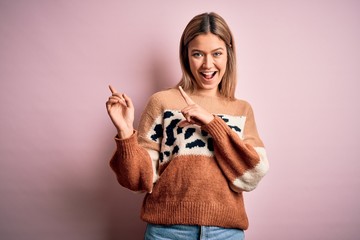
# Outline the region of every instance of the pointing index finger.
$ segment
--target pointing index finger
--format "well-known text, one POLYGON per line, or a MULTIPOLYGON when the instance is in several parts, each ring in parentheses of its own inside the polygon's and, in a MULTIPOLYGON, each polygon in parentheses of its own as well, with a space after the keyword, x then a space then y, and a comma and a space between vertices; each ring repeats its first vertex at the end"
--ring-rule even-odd
POLYGON ((110 85, 109 84, 109 88, 112 93, 117 93, 117 90, 113 87, 110 85))
POLYGON ((183 87, 179 86, 179 90, 186 103, 189 105, 195 104, 193 101, 186 93, 182 88, 183 87))

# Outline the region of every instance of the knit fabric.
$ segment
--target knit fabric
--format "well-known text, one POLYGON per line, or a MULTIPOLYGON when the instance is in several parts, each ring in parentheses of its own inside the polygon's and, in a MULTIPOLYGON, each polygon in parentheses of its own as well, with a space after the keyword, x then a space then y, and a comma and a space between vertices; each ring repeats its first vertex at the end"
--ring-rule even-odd
POLYGON ((178 89, 169 89, 154 94, 150 99, 141 118, 138 129, 130 138, 124 139, 115 138, 117 148, 110 162, 110 166, 114 171, 120 184, 130 190, 146 192, 141 212, 141 217, 144 221, 155 224, 179 224, 216 226, 228 228, 238 228, 244 230, 248 228, 248 220, 244 206, 243 192, 253 190, 268 170, 268 162, 264 146, 258 134, 252 109, 249 103, 241 100, 232 101, 219 97, 211 97, 189 94, 193 101, 215 116, 211 122, 203 126, 191 125, 182 128, 177 125, 185 119, 181 113, 186 104, 178 89))

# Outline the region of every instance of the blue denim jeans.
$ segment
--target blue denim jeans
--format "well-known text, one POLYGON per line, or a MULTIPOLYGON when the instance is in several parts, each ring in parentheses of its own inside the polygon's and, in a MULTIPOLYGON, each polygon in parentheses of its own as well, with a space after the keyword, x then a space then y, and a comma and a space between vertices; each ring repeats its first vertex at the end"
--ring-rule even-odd
POLYGON ((161 225, 147 224, 145 235, 145 240, 244 240, 245 238, 244 231, 240 229, 233 229, 217 227, 209 226, 182 225, 161 225))

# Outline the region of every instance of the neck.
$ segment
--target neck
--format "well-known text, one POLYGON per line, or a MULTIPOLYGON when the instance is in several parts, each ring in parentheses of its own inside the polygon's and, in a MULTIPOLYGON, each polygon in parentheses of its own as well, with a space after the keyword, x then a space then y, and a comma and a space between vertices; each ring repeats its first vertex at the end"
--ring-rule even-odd
POLYGON ((221 95, 218 89, 208 89, 210 90, 204 89, 195 89, 193 93, 195 95, 207 97, 221 97, 221 95))

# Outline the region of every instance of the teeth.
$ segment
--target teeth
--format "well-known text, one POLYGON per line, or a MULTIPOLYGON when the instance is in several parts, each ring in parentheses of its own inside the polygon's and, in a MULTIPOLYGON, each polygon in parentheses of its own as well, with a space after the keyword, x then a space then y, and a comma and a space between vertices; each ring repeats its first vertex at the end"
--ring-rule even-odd
POLYGON ((202 74, 204 78, 208 79, 212 79, 216 72, 217 71, 213 71, 211 72, 201 72, 201 74, 202 74))
POLYGON ((213 72, 203 72, 201 73, 207 76, 212 76, 210 75, 214 74, 214 70, 213 72))

